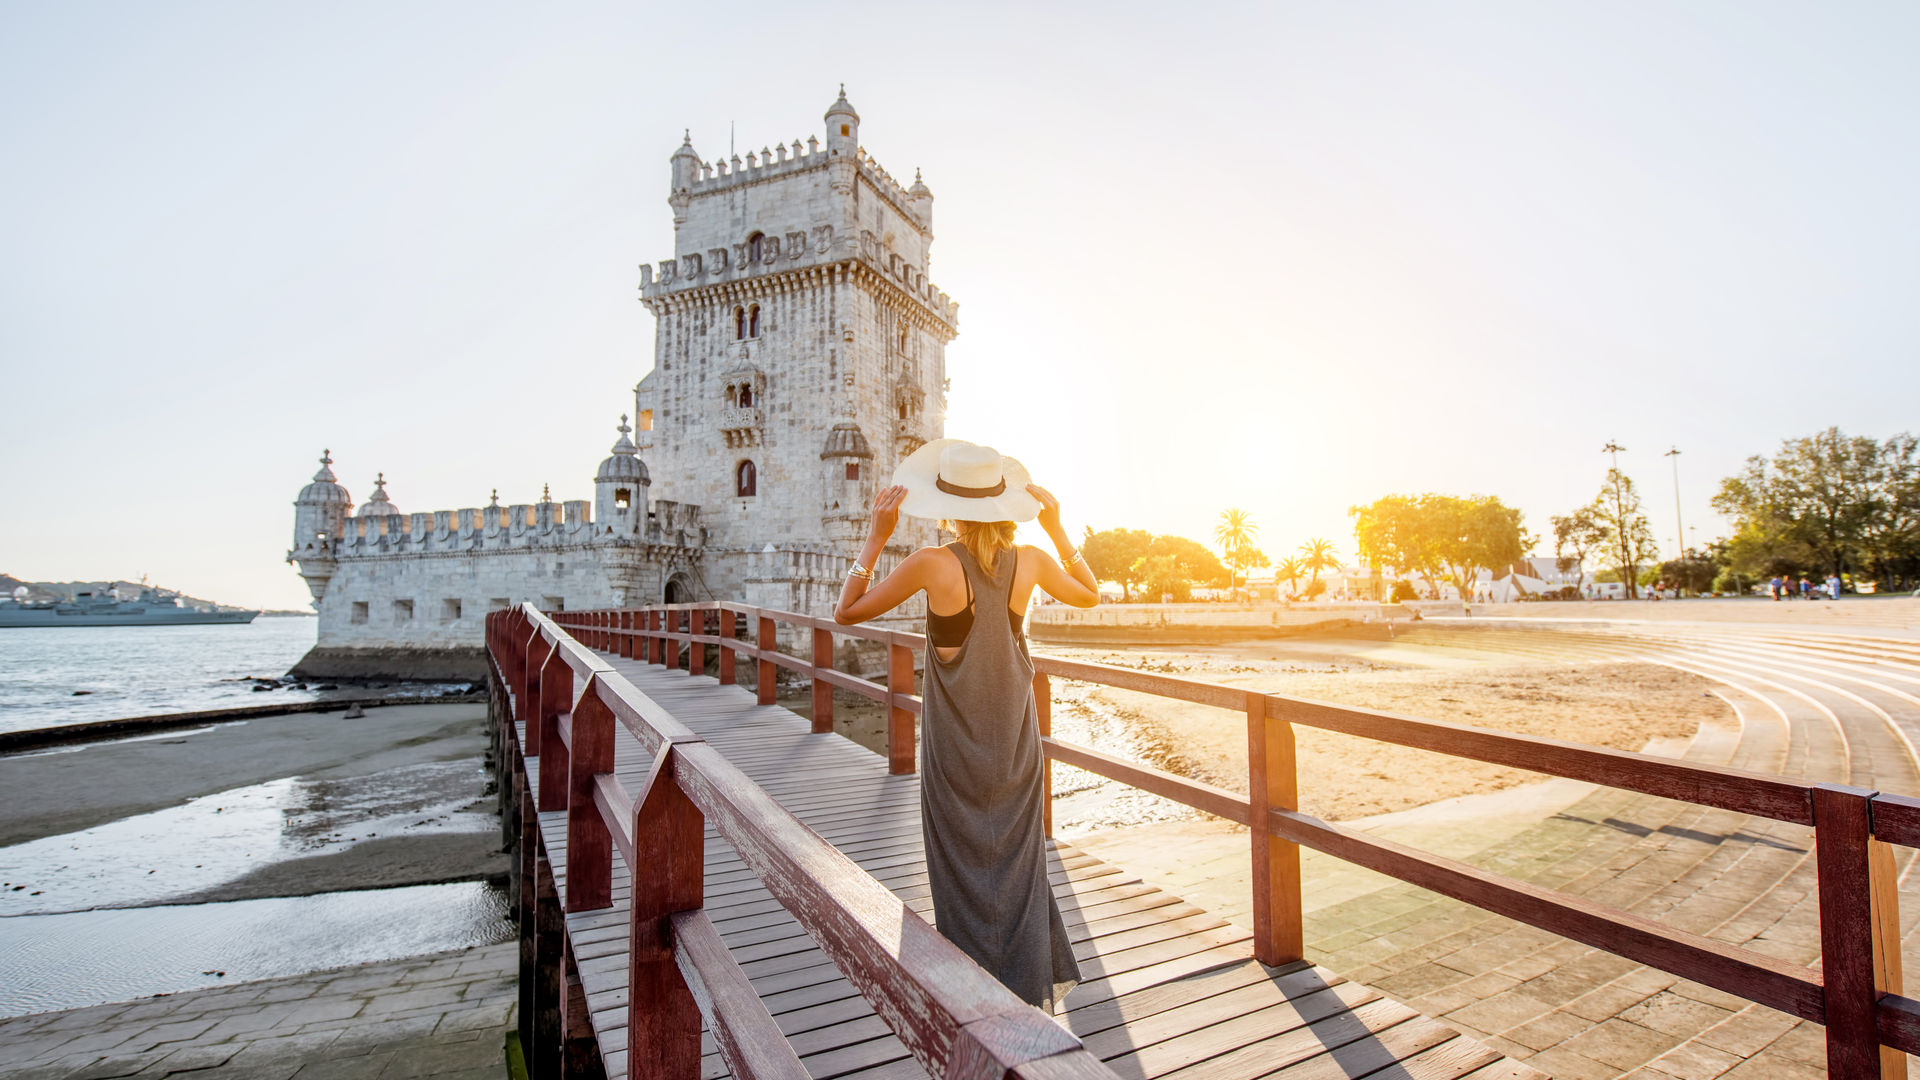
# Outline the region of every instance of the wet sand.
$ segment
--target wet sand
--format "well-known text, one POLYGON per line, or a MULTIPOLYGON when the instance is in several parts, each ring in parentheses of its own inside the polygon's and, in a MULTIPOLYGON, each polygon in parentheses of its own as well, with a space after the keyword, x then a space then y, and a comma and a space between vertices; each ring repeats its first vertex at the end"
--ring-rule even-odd
POLYGON ((483 703, 373 707, 354 720, 336 712, 267 717, 180 732, 0 757, 0 864, 10 863, 7 907, 33 902, 35 890, 46 892, 37 909, 73 890, 76 875, 95 875, 103 899, 93 904, 56 903, 55 908, 150 902, 175 903, 303 895, 339 890, 481 879, 506 873, 484 759, 488 742, 483 703), (103 851, 77 837, 59 867, 41 839, 138 828, 143 821, 161 829, 161 842, 140 843, 131 851, 103 851), (194 829, 215 821, 249 851, 195 851, 194 829), (256 800, 254 825, 235 834, 228 822, 243 806, 217 807, 195 802, 222 793, 256 800), (127 875, 151 873, 151 895, 130 899, 127 875))

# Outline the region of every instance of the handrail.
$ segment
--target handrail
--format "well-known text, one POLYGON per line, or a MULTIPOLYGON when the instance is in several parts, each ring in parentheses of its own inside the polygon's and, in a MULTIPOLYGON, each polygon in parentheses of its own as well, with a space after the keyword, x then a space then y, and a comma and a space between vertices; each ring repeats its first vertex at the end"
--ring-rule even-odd
MULTIPOLYGON (((700 1023, 706 1023, 729 1070, 737 1076, 805 1077, 805 1071, 702 912, 704 824, 711 823, 858 989, 922 1066, 935 1075, 1114 1077, 1073 1035, 1015 996, 851 860, 803 824, 721 754, 636 688, 573 635, 602 648, 621 635, 626 656, 635 637, 630 613, 564 613, 565 624, 527 605, 488 616, 488 650, 506 722, 525 730, 524 763, 537 811, 564 811, 567 822, 566 911, 591 911, 612 905, 612 860, 618 856, 630 869, 628 1076, 692 1077, 700 1072, 700 1023), (644 788, 630 793, 614 774, 614 741, 619 728, 631 733, 654 757, 644 788)), ((697 644, 702 636, 690 623, 674 637, 697 644)))
MULTIPOLYGON (((1255 953, 1268 965, 1299 960, 1302 954, 1298 845, 1306 846, 1534 926, 1827 1026, 1829 1070, 1835 1076, 1905 1076, 1902 1053, 1920 1053, 1920 1001, 1901 994, 1897 897, 1890 845, 1920 846, 1920 799, 1290 697, 1088 662, 1034 656, 1036 701, 1045 756, 1250 827, 1254 861, 1255 953), (1804 969, 1756 951, 1663 926, 1630 913, 1320 821, 1298 811, 1293 726, 1299 725, 1813 827, 1818 871, 1823 964, 1804 969), (1247 713, 1251 773, 1246 796, 1058 740, 1050 733, 1050 679, 1058 677, 1247 713)), ((913 771, 912 653, 925 651, 925 637, 723 601, 608 611, 555 613, 554 620, 596 648, 680 667, 677 645, 687 646, 689 672, 705 671, 704 647, 720 648, 722 683, 735 681, 734 656, 756 663, 758 701, 772 704, 775 667, 793 670, 812 683, 815 732, 830 732, 833 689, 860 694, 890 707, 888 754, 893 772, 913 771), (878 642, 890 652, 888 687, 834 669, 834 636, 878 642), (811 639, 811 660, 778 649, 781 628, 794 640, 811 639), (740 619, 759 630, 752 642, 732 631, 740 619), (720 619, 719 633, 705 633, 710 618, 720 619)), ((1051 833, 1050 769, 1046 825, 1051 833)))

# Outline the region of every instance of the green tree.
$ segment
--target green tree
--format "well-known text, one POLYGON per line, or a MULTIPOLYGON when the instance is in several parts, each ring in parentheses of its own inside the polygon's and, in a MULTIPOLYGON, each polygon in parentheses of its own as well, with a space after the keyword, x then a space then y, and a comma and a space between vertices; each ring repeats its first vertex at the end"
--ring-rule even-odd
POLYGON ((1230 508, 1222 512, 1214 533, 1215 542, 1220 548, 1224 562, 1231 570, 1229 588, 1237 587, 1237 576, 1243 568, 1251 564, 1247 553, 1254 552, 1253 544, 1258 535, 1258 528, 1246 511, 1238 508, 1230 508))
POLYGON ((1920 567, 1920 470, 1914 436, 1905 433, 1883 440, 1850 436, 1832 427, 1813 435, 1785 440, 1771 459, 1753 455, 1738 475, 1724 479, 1712 505, 1736 525, 1729 543, 1730 565, 1737 571, 1757 577, 1793 569, 1835 574, 1868 572, 1891 583, 1911 581, 1920 567))
POLYGON ((1595 516, 1591 505, 1577 509, 1568 515, 1551 517, 1557 569, 1563 573, 1579 566, 1580 572, 1575 587, 1583 586, 1587 576, 1586 559, 1606 542, 1607 532, 1595 516))
POLYGON ((1602 489, 1587 510, 1603 531, 1599 552, 1625 585, 1628 599, 1636 598, 1641 568, 1654 562, 1657 557, 1657 548, 1639 496, 1631 479, 1616 468, 1610 468, 1602 489))
POLYGON ((1210 549, 1196 541, 1183 537, 1168 535, 1154 536, 1148 547, 1147 556, 1152 557, 1164 555, 1173 557, 1178 571, 1188 583, 1212 586, 1229 586, 1231 578, 1229 570, 1210 549))
POLYGON ((1329 541, 1319 538, 1314 538, 1301 545, 1302 558, 1301 563, 1311 574, 1313 583, 1317 583, 1321 572, 1325 570, 1337 569, 1339 565, 1338 553, 1329 541))
POLYGON ((1131 589, 1143 581, 1137 566, 1146 555, 1154 536, 1146 530, 1121 528, 1108 529, 1097 533, 1088 527, 1082 541, 1082 552, 1089 568, 1099 581, 1110 581, 1122 584, 1124 601, 1131 602, 1131 589))
POLYGON ((1276 580, 1288 583, 1288 590, 1290 594, 1297 591, 1293 586, 1306 571, 1300 560, 1293 558, 1287 558, 1280 562, 1276 570, 1276 580))
POLYGON ((1181 566, 1180 561, 1175 555, 1162 553, 1143 557, 1134 567, 1142 583, 1143 593, 1155 603, 1169 597, 1174 602, 1184 602, 1190 599, 1192 579, 1181 566))
POLYGON ((1490 496, 1463 497, 1431 493, 1418 496, 1389 495, 1365 506, 1350 507, 1359 555, 1367 563, 1421 576, 1434 586, 1443 581, 1452 583, 1462 598, 1471 596, 1473 582, 1479 569, 1500 570, 1520 559, 1532 542, 1519 511, 1490 496))
POLYGON ((1689 590, 1697 594, 1711 591, 1719 569, 1710 557, 1689 557, 1661 562, 1657 569, 1657 580, 1683 590, 1689 590))

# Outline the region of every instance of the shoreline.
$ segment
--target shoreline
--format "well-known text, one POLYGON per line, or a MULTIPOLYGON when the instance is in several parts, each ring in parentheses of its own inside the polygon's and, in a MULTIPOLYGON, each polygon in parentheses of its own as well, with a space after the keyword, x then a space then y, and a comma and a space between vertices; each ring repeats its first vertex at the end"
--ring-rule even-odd
POLYGON ((0 756, 72 743, 107 741, 134 735, 261 717, 346 710, 357 706, 363 709, 404 705, 486 703, 486 694, 466 693, 432 696, 388 696, 368 698, 349 698, 156 714, 101 721, 0 732, 0 756))
POLYGON ((340 703, 242 710, 251 716, 163 717, 160 731, 83 739, 64 752, 0 756, 0 861, 8 881, 0 896, 0 915, 304 896, 348 890, 500 879, 508 870, 494 804, 485 705, 478 701, 400 701, 349 719, 340 703))

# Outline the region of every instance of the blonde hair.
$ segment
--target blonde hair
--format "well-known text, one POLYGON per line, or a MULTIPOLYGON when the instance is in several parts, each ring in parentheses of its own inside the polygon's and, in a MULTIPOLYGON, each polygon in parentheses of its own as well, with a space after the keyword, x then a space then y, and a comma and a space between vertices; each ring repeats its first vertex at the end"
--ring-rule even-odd
POLYGON ((966 547, 983 569, 990 574, 994 571, 998 552, 1012 549, 1015 545, 1016 522, 1010 521, 984 522, 960 520, 946 520, 941 522, 942 528, 954 534, 957 540, 966 547))

